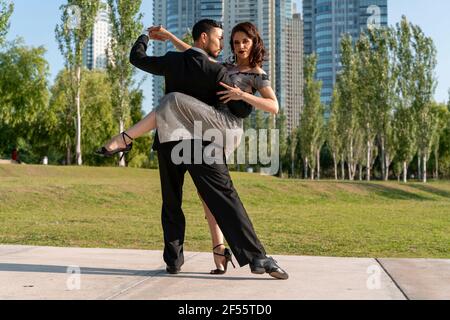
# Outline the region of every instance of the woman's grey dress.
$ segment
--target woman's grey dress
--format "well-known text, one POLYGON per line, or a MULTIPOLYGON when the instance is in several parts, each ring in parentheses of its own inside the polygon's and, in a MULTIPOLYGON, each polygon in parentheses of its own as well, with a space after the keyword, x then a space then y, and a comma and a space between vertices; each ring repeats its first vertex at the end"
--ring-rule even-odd
MULTIPOLYGON (((196 139, 210 141, 218 147, 224 149, 226 158, 228 158, 236 149, 239 145, 243 134, 243 119, 237 117, 233 114, 225 107, 221 109, 208 105, 197 99, 181 93, 172 93, 167 95, 162 99, 160 104, 155 110, 156 114, 158 135, 161 143, 174 142, 184 140, 192 140, 196 139)), ((224 64, 227 68, 231 81, 243 91, 254 94, 259 90, 272 84, 266 74, 246 73, 240 72, 234 65, 228 64, 224 64)))

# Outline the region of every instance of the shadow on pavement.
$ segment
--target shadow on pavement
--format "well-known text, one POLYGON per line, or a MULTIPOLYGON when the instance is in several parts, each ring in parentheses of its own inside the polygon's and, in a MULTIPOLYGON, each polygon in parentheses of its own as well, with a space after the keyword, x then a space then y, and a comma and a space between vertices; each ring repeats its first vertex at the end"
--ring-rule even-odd
MULTIPOLYGON (((80 267, 80 271, 82 275, 118 276, 145 277, 165 277, 182 278, 197 279, 220 280, 240 280, 238 281, 247 280, 277 280, 269 277, 268 278, 246 277, 238 276, 234 277, 228 276, 213 276, 208 273, 182 272, 177 275, 170 275, 166 273, 165 269, 149 270, 139 270, 117 269, 98 268, 80 267)), ((68 269, 75 266, 60 266, 42 265, 20 264, 16 264, 0 263, 0 272, 16 272, 39 273, 73 274, 72 269, 68 269)))

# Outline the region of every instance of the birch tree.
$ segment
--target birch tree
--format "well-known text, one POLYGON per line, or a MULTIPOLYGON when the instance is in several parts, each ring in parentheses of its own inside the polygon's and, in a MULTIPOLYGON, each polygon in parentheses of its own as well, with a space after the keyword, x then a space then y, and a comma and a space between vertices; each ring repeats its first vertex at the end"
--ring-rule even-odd
POLYGON ((337 85, 339 92, 339 102, 340 118, 343 120, 339 123, 342 126, 340 130, 343 138, 345 147, 344 152, 348 167, 349 179, 354 180, 357 165, 356 158, 356 147, 355 149, 356 136, 359 132, 358 113, 357 68, 357 63, 355 55, 351 36, 347 35, 341 41, 341 57, 342 69, 338 77, 337 85))
MULTIPOLYGON (((132 1, 126 0, 108 0, 108 6, 112 35, 112 39, 107 55, 109 58, 107 70, 113 90, 112 101, 115 116, 119 126, 119 133, 123 132, 126 124, 130 117, 130 93, 133 82, 133 76, 135 69, 129 62, 129 53, 133 43, 144 28, 141 22, 143 16, 139 11, 143 0, 136 0, 132 1)), ((120 166, 125 166, 125 159, 121 157, 120 166)))
POLYGON ((432 150, 434 157, 435 161, 434 168, 434 179, 439 179, 439 160, 440 140, 442 135, 447 127, 448 122, 450 118, 449 117, 449 112, 444 104, 433 103, 431 111, 433 116, 435 129, 432 138, 432 150))
POLYGON ((338 92, 337 88, 334 88, 333 93, 332 100, 330 106, 330 116, 329 120, 327 124, 327 141, 331 151, 333 159, 334 169, 334 174, 335 180, 338 180, 338 164, 341 160, 342 146, 342 141, 341 136, 338 130, 339 112, 338 108, 339 106, 339 101, 338 92))
POLYGON ((317 156, 319 140, 322 133, 323 111, 323 106, 320 101, 322 82, 315 79, 317 59, 315 55, 305 57, 304 78, 304 107, 301 120, 300 129, 300 143, 301 151, 304 163, 305 173, 305 179, 308 179, 308 167, 311 172, 310 178, 314 181, 317 156))
POLYGON ((403 16, 401 22, 397 23, 395 30, 395 40, 393 49, 395 57, 394 68, 395 88, 397 96, 394 113, 394 129, 396 133, 397 149, 397 156, 403 167, 403 182, 407 183, 409 165, 412 160, 417 149, 417 140, 416 132, 417 128, 414 115, 413 102, 415 94, 415 89, 412 81, 414 69, 413 63, 412 32, 406 17, 403 16))
POLYGON ((422 182, 427 183, 427 162, 430 156, 434 133, 437 129, 437 121, 434 119, 435 115, 432 111, 432 101, 436 86, 435 72, 435 68, 437 64, 436 53, 436 49, 431 38, 425 36, 425 35, 419 26, 411 25, 413 37, 414 60, 413 67, 413 78, 415 89, 415 93, 413 105, 414 112, 416 116, 417 126, 417 132, 419 155, 422 161, 422 182))
POLYGON ((71 102, 76 110, 76 161, 77 165, 83 165, 82 154, 82 143, 81 139, 82 135, 82 114, 80 98, 82 94, 80 90, 83 72, 82 68, 83 56, 83 49, 92 33, 95 21, 100 4, 100 0, 68 0, 66 4, 59 7, 62 14, 60 24, 56 26, 55 32, 61 53, 65 60, 65 68, 69 71, 71 80, 70 83, 70 90, 71 102))
POLYGON ((372 57, 377 54, 371 50, 371 44, 367 35, 362 33, 356 45, 357 62, 357 80, 355 84, 358 94, 355 101, 357 101, 356 108, 359 125, 363 131, 365 143, 366 159, 365 157, 366 171, 366 175, 367 181, 371 181, 372 156, 377 132, 375 123, 380 120, 377 116, 377 110, 376 106, 378 102, 379 91, 378 89, 381 84, 377 82, 377 67, 376 58, 372 57))

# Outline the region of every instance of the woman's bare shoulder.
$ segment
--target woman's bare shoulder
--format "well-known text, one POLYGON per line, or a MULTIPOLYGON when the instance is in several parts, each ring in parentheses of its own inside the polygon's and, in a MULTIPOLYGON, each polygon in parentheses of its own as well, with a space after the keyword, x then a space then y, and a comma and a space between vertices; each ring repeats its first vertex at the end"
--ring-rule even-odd
POLYGON ((253 68, 251 72, 257 74, 266 75, 266 73, 261 67, 257 66, 254 68, 253 68))

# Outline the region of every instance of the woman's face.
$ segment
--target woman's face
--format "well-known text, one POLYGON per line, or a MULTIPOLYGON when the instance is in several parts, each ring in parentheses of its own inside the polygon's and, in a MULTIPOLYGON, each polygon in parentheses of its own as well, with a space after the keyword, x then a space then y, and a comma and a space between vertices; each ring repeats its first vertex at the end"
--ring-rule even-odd
POLYGON ((236 32, 233 38, 234 50, 235 55, 241 60, 245 60, 249 58, 253 48, 253 42, 252 40, 246 33, 242 32, 236 32))

